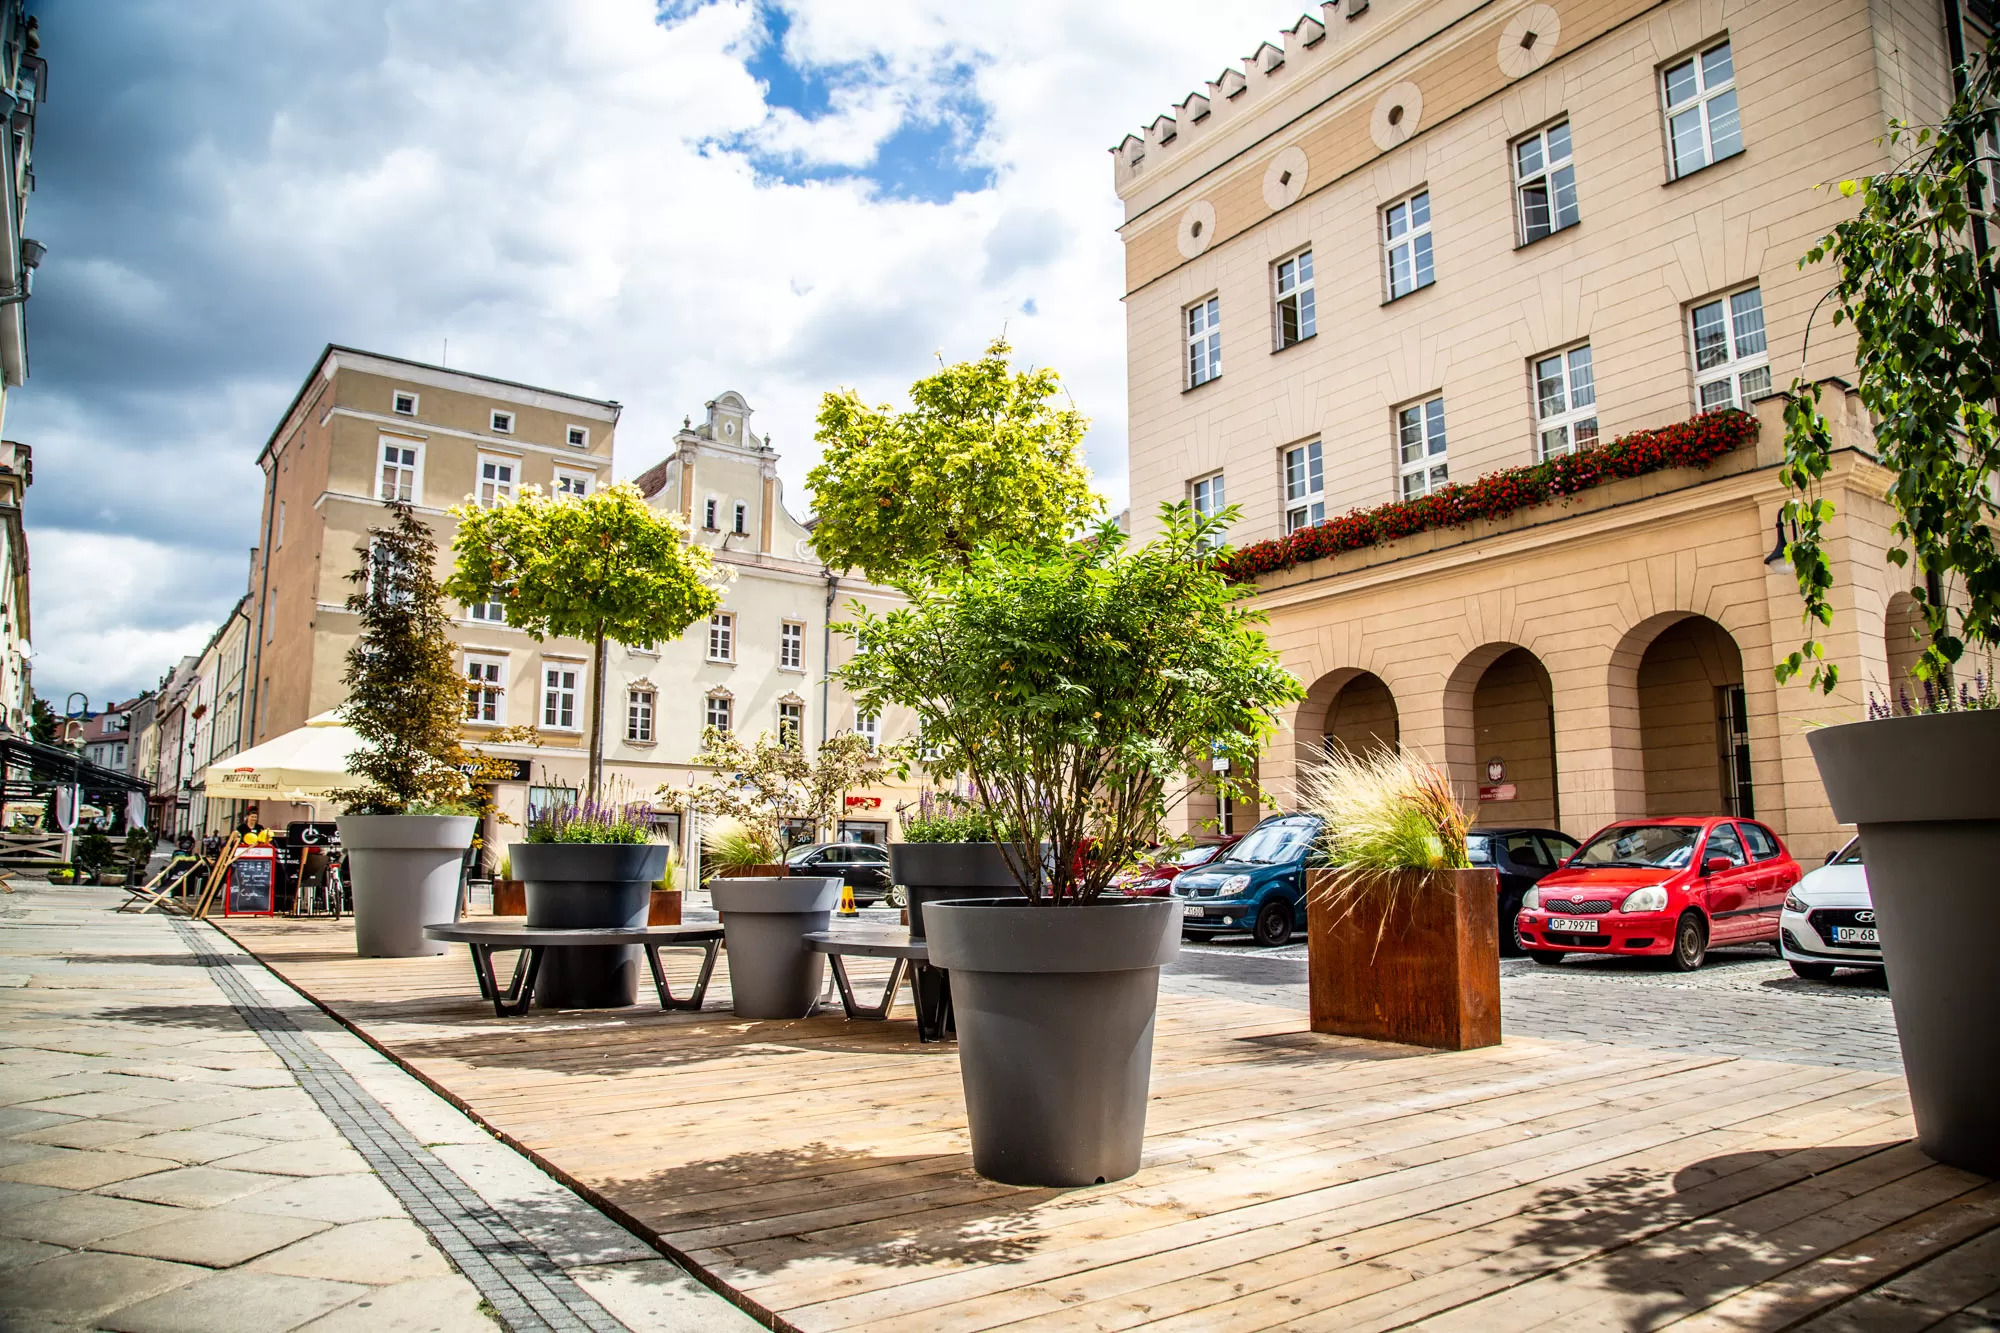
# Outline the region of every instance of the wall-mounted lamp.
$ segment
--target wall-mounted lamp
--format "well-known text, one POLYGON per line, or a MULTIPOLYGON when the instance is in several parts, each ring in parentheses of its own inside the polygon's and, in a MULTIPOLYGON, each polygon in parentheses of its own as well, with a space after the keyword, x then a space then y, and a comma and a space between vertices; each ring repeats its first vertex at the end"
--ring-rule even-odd
POLYGON ((1767 568, 1776 569, 1781 567, 1787 569, 1791 568, 1788 553, 1788 545, 1798 539, 1797 526, 1795 521, 1790 524, 1789 539, 1787 533, 1787 522, 1782 511, 1774 520, 1775 542, 1771 553, 1765 557, 1764 562, 1767 568))
POLYGON ((22 269, 22 282, 19 288, 10 287, 0 288, 0 306, 22 303, 28 299, 32 292, 32 274, 46 256, 47 248, 45 244, 31 238, 23 238, 20 247, 20 261, 22 269))

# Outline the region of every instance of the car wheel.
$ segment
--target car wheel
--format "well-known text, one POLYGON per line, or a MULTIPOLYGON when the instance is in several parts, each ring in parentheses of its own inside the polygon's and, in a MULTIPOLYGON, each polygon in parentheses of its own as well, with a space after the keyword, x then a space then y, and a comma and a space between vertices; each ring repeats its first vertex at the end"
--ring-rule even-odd
POLYGON ((1803 979, 1815 981, 1826 981, 1832 979, 1835 974, 1836 968, 1834 964, 1791 961, 1789 966, 1797 976, 1803 979))
POLYGON ((885 900, 888 906, 900 909, 908 907, 908 900, 906 887, 901 885, 894 885, 888 890, 885 900))
POLYGON ((1521 910, 1522 895, 1518 893, 1502 895, 1499 902, 1501 955, 1510 957, 1519 956, 1526 952, 1526 946, 1519 933, 1519 914, 1521 910))
POLYGON ((1699 915, 1691 911, 1683 914, 1678 924, 1672 951, 1668 957, 1668 966, 1672 971, 1691 972, 1700 969, 1705 959, 1707 940, 1706 929, 1699 915))
POLYGON ((1526 950, 1528 956, 1533 959, 1536 963, 1547 966, 1560 965, 1566 956, 1563 952, 1540 950, 1526 950))
POLYGON ((1266 947, 1277 947, 1289 943, 1293 934, 1292 912, 1286 904, 1279 902, 1269 902, 1261 910, 1256 920, 1253 932, 1256 943, 1266 947))

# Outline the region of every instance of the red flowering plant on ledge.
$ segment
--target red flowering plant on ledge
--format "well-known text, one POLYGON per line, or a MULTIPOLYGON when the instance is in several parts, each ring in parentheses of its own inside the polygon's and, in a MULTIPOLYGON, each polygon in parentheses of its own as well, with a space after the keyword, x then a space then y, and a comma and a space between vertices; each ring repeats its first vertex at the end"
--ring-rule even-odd
POLYGON ((1707 466, 1723 455, 1755 439, 1759 425, 1754 415, 1726 408, 1658 429, 1631 433, 1608 443, 1532 465, 1495 471, 1466 484, 1451 483, 1427 495, 1345 514, 1274 539, 1251 543, 1221 556, 1220 569, 1232 579, 1245 580, 1312 561, 1428 531, 1463 526, 1477 520, 1499 518, 1610 482, 1672 468, 1707 466))

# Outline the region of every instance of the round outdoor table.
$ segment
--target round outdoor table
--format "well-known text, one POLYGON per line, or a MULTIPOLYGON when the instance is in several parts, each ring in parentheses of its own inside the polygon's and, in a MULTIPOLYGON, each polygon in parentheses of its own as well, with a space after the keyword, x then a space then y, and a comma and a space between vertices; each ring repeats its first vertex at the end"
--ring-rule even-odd
POLYGON ((432 939, 469 945, 481 996, 493 1002, 497 1016, 516 1016, 529 1010, 544 953, 550 949, 638 945, 645 952, 662 1010, 698 1010, 702 1004, 725 933, 719 924, 701 924, 604 928, 567 928, 533 927, 509 921, 472 921, 425 926, 424 934, 432 939), (672 995, 657 954, 662 947, 692 947, 704 950, 704 960, 693 991, 683 1000, 672 995), (495 950, 520 951, 512 977, 504 992, 498 985, 490 957, 495 950))

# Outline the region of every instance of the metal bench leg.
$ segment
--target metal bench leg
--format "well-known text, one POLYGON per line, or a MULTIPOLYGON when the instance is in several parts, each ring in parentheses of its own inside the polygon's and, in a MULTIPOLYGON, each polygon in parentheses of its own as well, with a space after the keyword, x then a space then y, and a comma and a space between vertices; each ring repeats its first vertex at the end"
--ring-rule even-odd
POLYGON ((495 999, 495 983, 491 973, 490 952, 483 952, 483 945, 474 943, 468 945, 481 999, 490 1000, 495 999))
MULTIPOLYGON (((508 990, 503 996, 495 987, 494 1000, 496 1016, 506 1017, 524 1015, 532 1005, 535 982, 544 950, 536 945, 521 950, 508 990)), ((487 946, 489 958, 488 964, 490 981, 490 946, 487 946)))
POLYGON ((954 1028, 948 972, 927 963, 915 963, 912 968, 911 986, 920 1042, 942 1041, 954 1028))
POLYGON ((708 941, 701 945, 704 950, 704 960, 695 985, 689 997, 683 1000, 674 997, 666 980, 658 954, 661 944, 648 940, 644 946, 662 1010, 699 1010, 702 1006, 722 941, 718 939, 708 941))
POLYGON ((829 953, 828 958, 839 990, 846 1015, 849 1019, 882 1020, 887 1018, 894 1003, 906 963, 905 959, 897 958, 892 961, 892 968, 881 1000, 873 1006, 861 1006, 855 999, 842 955, 829 953))

